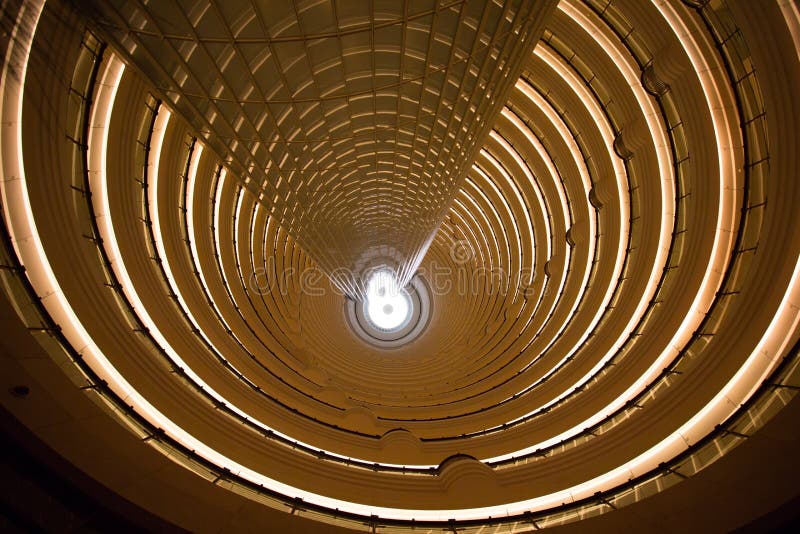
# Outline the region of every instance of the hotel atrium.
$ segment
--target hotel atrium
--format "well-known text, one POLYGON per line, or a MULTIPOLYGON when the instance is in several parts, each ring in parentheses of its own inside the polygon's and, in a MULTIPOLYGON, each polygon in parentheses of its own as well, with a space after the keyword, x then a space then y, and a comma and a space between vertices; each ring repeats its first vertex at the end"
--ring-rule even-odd
POLYGON ((4 459, 0 525, 6 531, 96 530, 431 533, 768 531, 800 522, 800 155, 800 7, 795 0, 5 0, 0 3, 2 70, 0 74, 0 355, 4 459))

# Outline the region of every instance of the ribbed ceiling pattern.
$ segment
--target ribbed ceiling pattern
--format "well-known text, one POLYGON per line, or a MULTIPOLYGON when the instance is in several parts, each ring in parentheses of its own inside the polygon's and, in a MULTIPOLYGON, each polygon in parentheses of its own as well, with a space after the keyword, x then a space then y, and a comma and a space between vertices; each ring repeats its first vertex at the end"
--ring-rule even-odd
MULTIPOLYGON (((408 345, 385 351, 366 344, 346 325, 345 300, 278 214, 249 188, 237 162, 220 160, 216 141, 193 129, 175 93, 174 109, 159 100, 149 83, 91 31, 93 25, 60 3, 24 3, 5 15, 18 21, 3 73, 2 146, 5 284, 20 313, 72 378, 142 438, 200 476, 266 505, 355 529, 389 532, 413 529, 516 532, 574 521, 641 500, 700 471, 748 437, 793 397, 800 379, 797 357, 800 255, 796 136, 800 110, 791 104, 800 81, 800 15, 794 3, 762 4, 754 15, 745 4, 587 0, 564 0, 549 15, 535 51, 520 58, 522 69, 417 270, 431 288, 431 321, 424 333, 408 345), (777 41, 751 39, 768 27, 777 41), (781 70, 757 67, 782 56, 781 70)), ((303 123, 292 119, 297 135, 311 137, 303 123)), ((353 202, 363 198, 354 174, 353 202)), ((129 38, 150 39, 144 30, 129 38)))
POLYGON ((533 47, 554 1, 369 1, 356 0, 277 2, 229 1, 151 2, 121 1, 96 3, 102 26, 167 99, 224 158, 226 165, 344 293, 361 300, 370 269, 386 266, 397 273, 401 287, 413 276, 517 75, 522 61, 533 47))

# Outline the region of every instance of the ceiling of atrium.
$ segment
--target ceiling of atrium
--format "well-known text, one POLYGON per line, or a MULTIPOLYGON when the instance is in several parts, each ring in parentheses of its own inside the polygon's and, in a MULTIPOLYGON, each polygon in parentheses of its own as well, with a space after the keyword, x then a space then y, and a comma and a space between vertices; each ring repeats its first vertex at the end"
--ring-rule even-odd
POLYGON ((800 12, 795 2, 698 1, 570 0, 551 2, 472 0, 221 2, 215 0, 78 2, 10 1, 5 9, 0 111, 3 288, 20 364, 5 364, 8 374, 43 386, 66 424, 48 425, 47 410, 9 401, 10 411, 71 462, 154 513, 195 531, 199 520, 168 511, 102 470, 127 455, 139 466, 169 465, 182 496, 225 488, 245 514, 304 517, 309 527, 374 531, 511 532, 569 524, 637 504, 669 488, 680 489, 726 460, 792 403, 800 381, 800 239, 797 128, 800 124, 800 12), (396 271, 406 299, 363 302, 369 268, 396 271), (81 448, 79 433, 64 431, 89 419, 104 428, 102 448, 81 448), (409 318, 388 329, 376 317, 402 305, 409 318))

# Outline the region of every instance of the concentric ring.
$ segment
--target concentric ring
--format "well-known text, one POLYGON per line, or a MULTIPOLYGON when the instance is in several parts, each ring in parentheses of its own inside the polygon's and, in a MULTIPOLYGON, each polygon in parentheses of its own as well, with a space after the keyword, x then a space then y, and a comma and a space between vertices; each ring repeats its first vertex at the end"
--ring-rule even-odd
MULTIPOLYGON (((1 83, 3 286, 10 302, 69 391, 55 395, 80 418, 83 409, 131 430, 126 439, 194 474, 190 488, 225 487, 240 501, 350 528, 383 532, 545 528, 607 513, 693 479, 756 434, 797 395, 800 310, 800 233, 794 99, 800 88, 800 13, 792 2, 764 4, 757 14, 739 2, 563 0, 546 17, 540 38, 507 96, 407 287, 408 316, 386 329, 370 316, 369 303, 345 298, 335 272, 328 276, 296 240, 297 228, 325 227, 327 259, 362 238, 334 221, 372 220, 377 205, 352 200, 391 197, 379 161, 359 161, 366 175, 359 188, 309 187, 292 168, 293 140, 309 141, 298 153, 347 175, 350 164, 328 165, 334 154, 359 160, 341 146, 384 146, 367 119, 383 98, 406 98, 402 84, 364 85, 387 76, 389 60, 409 42, 440 27, 480 27, 474 2, 434 3, 417 13, 371 25, 341 12, 352 33, 312 31, 312 6, 270 15, 277 37, 266 46, 256 38, 260 15, 250 2, 234 3, 246 16, 234 20, 225 5, 162 14, 163 4, 120 8, 97 23, 60 1, 19 2, 3 16, 11 23, 1 83), (347 69, 358 97, 336 104, 336 92, 314 104, 304 92, 336 69, 347 69), (286 172, 263 186, 247 169, 268 147, 286 172), (164 50, 159 76, 147 79, 131 66, 156 46, 164 50), (313 134, 344 117, 354 120, 336 139, 320 140, 313 134), (333 208, 324 217, 302 210, 302 192, 333 208), (276 84, 273 101, 256 83, 262 78, 276 84), (304 80, 296 100, 282 90, 304 80), (374 26, 376 46, 359 41, 374 26)), ((396 208, 410 217, 442 197, 434 181, 414 184, 413 172, 396 208)), ((398 243, 370 257, 393 257, 409 243, 398 243)), ((109 455, 129 450, 121 438, 108 446, 109 455)), ((447 81, 447 63, 429 74, 447 81)), ((64 454, 80 457, 83 448, 64 445, 64 454)), ((393 173, 414 166, 392 158, 393 173)), ((20 418, 39 429, 36 417, 21 410, 20 418)), ((436 155, 414 147, 433 166, 436 155)))

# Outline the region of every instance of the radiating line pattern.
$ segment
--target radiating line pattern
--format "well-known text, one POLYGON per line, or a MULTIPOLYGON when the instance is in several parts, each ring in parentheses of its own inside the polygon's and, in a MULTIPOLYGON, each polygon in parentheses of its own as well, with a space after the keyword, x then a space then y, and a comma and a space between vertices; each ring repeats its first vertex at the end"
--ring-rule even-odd
POLYGON ((362 300, 369 271, 384 267, 396 272, 402 288, 413 276, 494 119, 537 38, 546 14, 554 7, 554 0, 496 2, 483 0, 384 2, 271 2, 200 0, 186 3, 123 1, 93 3, 100 29, 118 44, 118 49, 154 82, 159 93, 194 126, 244 185, 344 293, 362 300))

